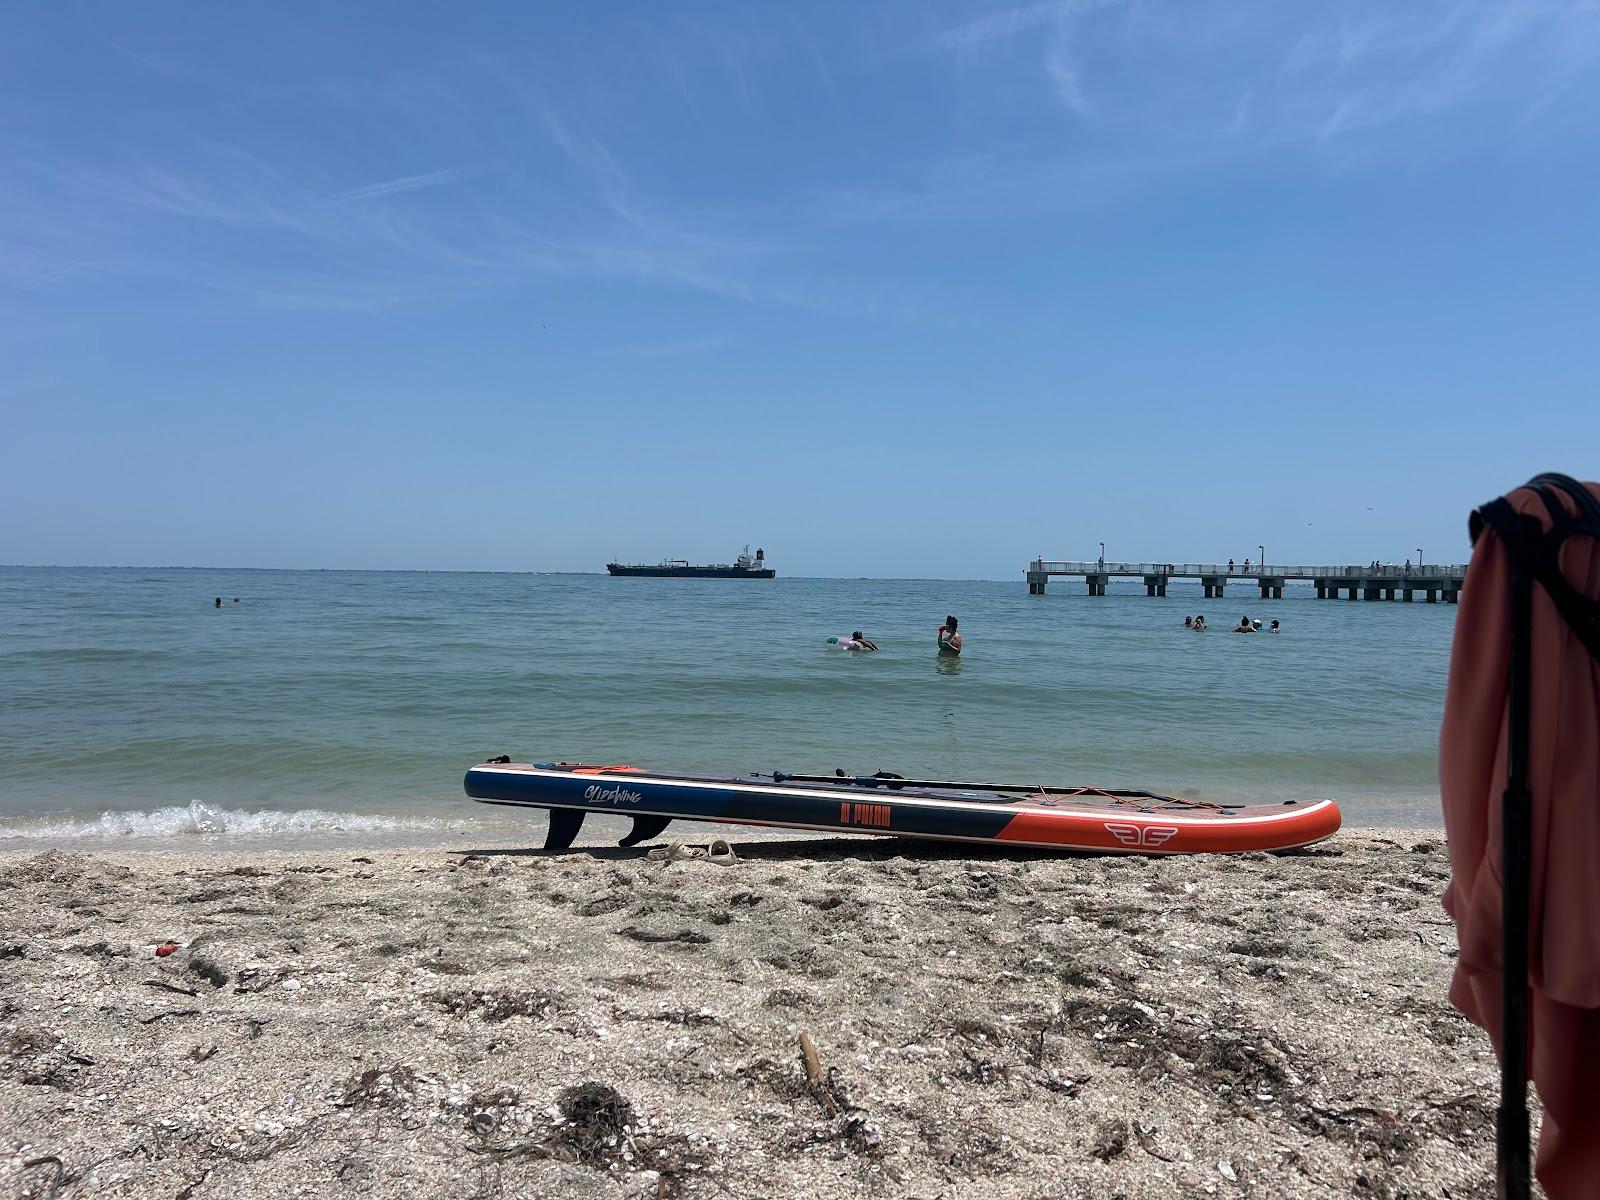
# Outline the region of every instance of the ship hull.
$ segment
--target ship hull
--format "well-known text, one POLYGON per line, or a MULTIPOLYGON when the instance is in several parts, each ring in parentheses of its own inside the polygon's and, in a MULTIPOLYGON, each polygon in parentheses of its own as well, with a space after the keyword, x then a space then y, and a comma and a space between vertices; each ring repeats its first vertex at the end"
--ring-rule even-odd
POLYGON ((689 566, 685 567, 669 566, 637 566, 612 563, 607 565, 608 572, 611 576, 676 578, 723 579, 775 579, 775 570, 770 568, 746 569, 737 567, 689 566))

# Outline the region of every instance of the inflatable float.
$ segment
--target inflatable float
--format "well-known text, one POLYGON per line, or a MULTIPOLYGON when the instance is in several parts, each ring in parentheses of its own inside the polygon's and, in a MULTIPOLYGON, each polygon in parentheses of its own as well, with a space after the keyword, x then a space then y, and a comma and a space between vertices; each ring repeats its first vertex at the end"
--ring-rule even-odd
POLYGON ((1341 814, 1332 800, 1291 800, 1273 804, 1221 804, 1182 799, 1139 790, 985 784, 909 779, 883 773, 871 776, 752 774, 732 777, 654 772, 632 766, 513 762, 504 757, 475 765, 465 774, 465 794, 481 802, 549 810, 548 850, 569 848, 589 812, 633 818, 633 828, 619 843, 628 847, 660 835, 674 819, 1109 853, 1171 854, 1293 849, 1326 839, 1340 828, 1341 814))

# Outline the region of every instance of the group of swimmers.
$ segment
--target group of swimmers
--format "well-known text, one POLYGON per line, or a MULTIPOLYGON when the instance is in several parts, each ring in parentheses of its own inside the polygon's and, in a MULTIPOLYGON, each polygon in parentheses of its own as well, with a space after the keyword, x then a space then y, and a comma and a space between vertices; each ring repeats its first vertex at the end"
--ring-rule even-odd
MULTIPOLYGON (((957 657, 961 654, 962 638, 958 631, 958 619, 951 614, 937 630, 937 652, 942 657, 957 657)), ((871 652, 879 649, 878 644, 857 629, 847 637, 830 636, 825 640, 830 647, 854 652, 871 652)), ((1263 632, 1263 621, 1243 614, 1232 632, 1239 633, 1263 632)), ((1185 617, 1184 627, 1198 633, 1208 631, 1204 614, 1185 617)), ((1280 620, 1272 619, 1264 631, 1276 634, 1280 632, 1280 620)))
MULTIPOLYGON (((958 619, 950 614, 937 631, 937 652, 942 657, 957 657, 961 654, 962 638, 958 631, 958 619)), ((856 629, 847 637, 827 637, 827 644, 835 648, 855 652, 871 652, 879 649, 877 643, 856 629)), ((1239 633, 1263 632, 1263 621, 1243 614, 1232 632, 1239 633)), ((1205 632, 1208 628, 1204 614, 1185 617, 1184 627, 1196 632, 1205 632)), ((1280 620, 1272 619, 1264 631, 1276 634, 1280 632, 1280 620)))
MULTIPOLYGON (((1232 631, 1236 633, 1251 633, 1264 631, 1261 619, 1253 619, 1246 615, 1242 615, 1238 624, 1232 631)), ((1204 632, 1208 628, 1203 614, 1192 617, 1185 616, 1185 627, 1197 632, 1204 632)), ((1276 634, 1280 632, 1280 622, 1273 618, 1265 631, 1276 634)))
MULTIPOLYGON (((959 657, 963 640, 958 632, 958 619, 951 614, 937 630, 937 653, 944 657, 959 657)), ((859 630, 855 630, 847 637, 829 637, 825 640, 830 647, 854 652, 871 652, 879 649, 878 644, 859 630)))

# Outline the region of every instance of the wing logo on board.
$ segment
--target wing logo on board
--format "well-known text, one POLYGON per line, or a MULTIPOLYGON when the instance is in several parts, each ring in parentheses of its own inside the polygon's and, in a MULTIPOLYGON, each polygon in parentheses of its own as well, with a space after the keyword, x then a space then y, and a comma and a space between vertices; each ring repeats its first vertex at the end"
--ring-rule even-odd
POLYGON ((1155 848, 1163 846, 1178 834, 1179 830, 1175 827, 1153 826, 1139 826, 1131 824, 1107 822, 1104 827, 1123 845, 1155 848))

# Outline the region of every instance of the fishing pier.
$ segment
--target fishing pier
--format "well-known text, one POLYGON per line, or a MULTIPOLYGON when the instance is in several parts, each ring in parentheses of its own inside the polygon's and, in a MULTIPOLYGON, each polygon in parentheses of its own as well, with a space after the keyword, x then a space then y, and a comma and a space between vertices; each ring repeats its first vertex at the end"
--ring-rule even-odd
POLYGON ((1107 583, 1112 578, 1142 578, 1148 596, 1166 596, 1169 580, 1198 579, 1206 599, 1224 599, 1229 582, 1258 587, 1260 599, 1282 599, 1285 584, 1300 580, 1315 585, 1317 599, 1403 600, 1410 603, 1420 593, 1428 603, 1456 603, 1467 571, 1466 565, 1407 566, 1247 565, 1204 563, 1143 563, 1047 560, 1036 558, 1025 569, 1029 595, 1044 595, 1050 577, 1079 577, 1085 581, 1089 595, 1105 595, 1107 583))

